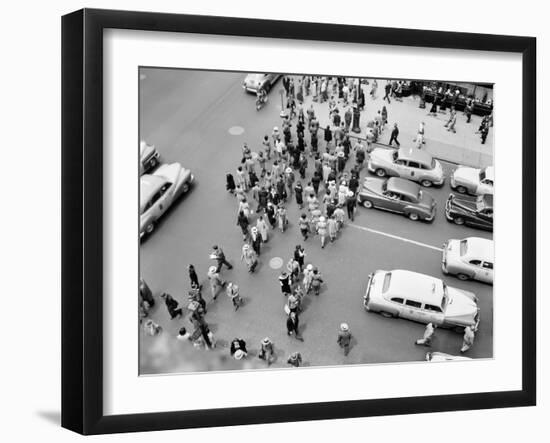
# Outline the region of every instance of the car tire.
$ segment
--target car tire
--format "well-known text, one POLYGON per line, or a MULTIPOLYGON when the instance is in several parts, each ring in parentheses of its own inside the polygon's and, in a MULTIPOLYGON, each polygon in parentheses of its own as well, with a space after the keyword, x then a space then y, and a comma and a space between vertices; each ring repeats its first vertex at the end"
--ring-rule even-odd
POLYGON ((413 221, 418 221, 419 219, 419 215, 416 213, 412 212, 408 214, 408 218, 413 221))
POLYGON ((184 183, 182 186, 182 192, 181 190, 182 194, 183 194, 188 192, 190 185, 189 187, 189 183, 184 183))
POLYGON ((377 170, 376 168, 375 174, 379 177, 385 177, 386 175, 386 171, 384 169, 380 168, 378 168, 377 170))
POLYGON ((465 221, 464 222, 464 218, 460 217, 455 217, 454 219, 453 217, 453 222, 458 225, 464 225, 465 221))
POLYGON ((383 317, 388 318, 392 318, 396 316, 388 312, 384 311, 380 311, 380 313, 383 317))
POLYGON ((462 281, 466 281, 471 279, 471 277, 465 274, 461 273, 459 273, 458 275, 457 273, 457 278, 462 281))
POLYGON ((429 187, 433 186, 433 183, 429 180, 422 180, 421 183, 421 185, 425 187, 429 187))
POLYGON ((373 202, 369 200, 364 200, 362 203, 363 206, 367 209, 372 209, 374 206, 373 202))
POLYGON ((451 329, 455 332, 459 334, 464 334, 464 332, 465 328, 461 326, 455 326, 451 329))
POLYGON ((463 186, 459 185, 461 186, 457 186, 455 189, 458 193, 462 194, 466 194, 467 193, 467 189, 463 186))

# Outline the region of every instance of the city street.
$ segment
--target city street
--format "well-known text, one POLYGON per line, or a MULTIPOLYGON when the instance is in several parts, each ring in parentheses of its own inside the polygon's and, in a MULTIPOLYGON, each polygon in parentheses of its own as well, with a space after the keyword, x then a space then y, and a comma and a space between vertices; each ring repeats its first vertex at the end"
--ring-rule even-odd
MULTIPOLYGON (((390 319, 364 310, 363 301, 368 275, 376 270, 407 269, 443 279, 448 285, 474 292, 478 296, 481 319, 474 346, 466 355, 473 358, 491 358, 493 354, 493 286, 473 281, 464 282, 441 272, 442 244, 449 239, 471 237, 492 238, 492 233, 453 224, 444 219, 445 202, 451 190, 447 179, 443 187, 424 189, 437 200, 437 213, 433 223, 414 222, 403 216, 383 211, 358 207, 354 223, 348 221, 336 241, 321 249, 319 237, 313 236, 303 243, 297 224, 300 213, 292 194, 286 205, 290 224, 285 233, 270 229, 268 243, 263 245, 257 272, 250 274, 241 260, 242 234, 237 223, 237 199, 225 190, 227 172, 234 174, 240 163, 243 143, 247 142, 252 151, 259 151, 264 134, 270 135, 274 126, 281 127, 281 80, 275 84, 263 109, 256 111, 254 94, 248 94, 241 88, 245 73, 158 69, 140 69, 140 139, 157 147, 163 163, 178 162, 196 176, 193 186, 163 217, 151 235, 143 239, 140 249, 140 273, 152 290, 157 302, 149 316, 164 329, 160 336, 147 336, 140 327, 140 370, 142 374, 164 373, 212 369, 211 361, 221 354, 229 356, 228 344, 235 336, 247 341, 249 360, 255 360, 262 339, 267 336, 274 342, 277 359, 271 367, 288 367, 286 360, 293 351, 301 352, 305 366, 423 361, 427 350, 459 355, 463 335, 449 330, 436 330, 432 348, 414 345, 414 341, 423 335, 425 325, 402 319, 390 319), (302 244, 307 255, 305 261, 318 267, 325 282, 318 297, 312 294, 305 297, 300 327, 304 343, 286 334, 285 298, 281 293, 278 277, 283 269, 270 267, 270 259, 280 257, 285 268, 297 244, 302 244), (208 311, 206 319, 217 341, 217 348, 210 353, 174 339, 181 325, 191 330, 192 324, 185 318, 171 320, 159 294, 167 291, 185 308, 190 287, 187 265, 194 264, 203 286, 208 311), (237 312, 228 297, 223 292, 213 302, 206 273, 213 263, 208 256, 214 244, 220 245, 234 268, 222 271, 223 279, 237 283, 245 302, 237 312), (336 342, 339 326, 343 321, 349 324, 353 339, 350 353, 346 357, 336 342)), ((388 125, 380 139, 387 144, 394 121, 399 123, 401 147, 411 145, 420 121, 426 122, 426 149, 442 161, 446 178, 456 168, 455 159, 464 159, 463 164, 481 167, 492 163, 492 132, 482 146, 477 131, 481 117, 473 116, 469 126, 460 112, 455 135, 445 130, 446 115, 427 116, 428 109, 418 109, 418 99, 407 97, 401 102, 393 101, 388 105, 388 125)), ((381 108, 384 81, 379 81, 378 99, 367 97, 366 108, 361 117, 362 126, 381 108)), ((328 116, 327 104, 314 104, 322 127, 328 116)), ((307 179, 301 181, 304 186, 312 176, 313 159, 309 159, 307 179)), ((322 153, 325 145, 320 131, 319 146, 322 153)), ((258 360, 253 367, 265 368, 266 364, 258 360)), ((304 110, 308 108, 312 97, 306 97, 304 110)), ((371 176, 364 168, 360 178, 371 176)), ((345 169, 353 166, 353 154, 345 169)))

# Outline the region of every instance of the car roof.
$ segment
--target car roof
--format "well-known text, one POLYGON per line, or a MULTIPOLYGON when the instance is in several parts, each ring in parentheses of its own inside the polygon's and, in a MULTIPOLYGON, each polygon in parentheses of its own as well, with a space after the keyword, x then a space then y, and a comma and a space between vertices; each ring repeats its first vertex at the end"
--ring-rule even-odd
POLYGON ((141 176, 140 181, 140 210, 144 209, 143 208, 155 193, 166 183, 166 178, 159 176, 146 174, 141 176))
POLYGON ((477 237, 468 237, 468 238, 463 239, 467 241, 467 255, 473 257, 481 259, 494 260, 494 245, 493 240, 477 237))
POLYGON ((396 177, 392 177, 387 180, 387 190, 391 192, 395 192, 409 196, 414 198, 418 198, 419 191, 419 187, 417 184, 410 181, 406 179, 396 177))
POLYGON ((412 147, 408 148, 402 148, 398 150, 398 159, 409 161, 414 161, 426 165, 431 165, 433 159, 431 155, 427 152, 417 148, 412 147))
POLYGON ((387 292, 387 296, 399 296, 405 299, 412 300, 437 306, 441 306, 443 295, 443 283, 440 279, 411 271, 405 270, 391 270, 392 275, 389 288, 387 292))

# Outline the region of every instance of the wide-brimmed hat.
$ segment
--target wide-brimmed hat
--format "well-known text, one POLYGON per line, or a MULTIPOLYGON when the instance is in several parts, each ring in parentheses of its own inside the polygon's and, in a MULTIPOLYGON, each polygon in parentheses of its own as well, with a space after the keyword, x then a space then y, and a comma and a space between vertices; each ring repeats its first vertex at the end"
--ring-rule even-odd
POLYGON ((311 271, 313 270, 313 266, 312 264, 308 264, 306 267, 307 270, 311 271))
POLYGON ((340 329, 343 331, 348 331, 349 329, 349 327, 347 323, 343 323, 340 325, 340 329))
POLYGON ((292 173, 292 169, 289 167, 288 166, 285 170, 285 173, 289 174, 292 173))
POLYGON ((325 221, 325 217, 324 216, 320 216, 322 217, 319 217, 319 221, 324 222, 325 221))
POLYGON ((244 351, 243 351, 239 349, 234 354, 234 358, 237 360, 239 360, 243 358, 245 354, 244 351))
POLYGON ((252 227, 251 230, 253 232, 257 232, 258 229, 256 227, 252 227))
POLYGON ((340 157, 345 157, 345 155, 343 151, 339 151, 341 152, 338 152, 337 156, 340 157))
POLYGON ((209 273, 215 273, 217 269, 216 266, 211 266, 209 269, 209 273))
POLYGON ((267 344, 271 343, 271 341, 269 337, 265 337, 262 341, 263 344, 267 344))
POLYGON ((243 247, 244 251, 245 250, 249 249, 249 245, 248 244, 244 244, 243 247))

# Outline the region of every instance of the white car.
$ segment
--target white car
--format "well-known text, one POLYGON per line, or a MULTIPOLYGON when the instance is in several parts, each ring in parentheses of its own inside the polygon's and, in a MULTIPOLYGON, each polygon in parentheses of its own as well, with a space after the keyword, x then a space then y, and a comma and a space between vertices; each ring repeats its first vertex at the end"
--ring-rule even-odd
POLYGON ((387 317, 399 317, 427 324, 431 323, 446 328, 451 328, 462 334, 466 326, 472 326, 477 330, 480 319, 477 297, 471 292, 448 286, 440 279, 426 275, 406 270, 396 270, 390 271, 378 270, 369 275, 363 306, 366 310, 372 312, 377 312, 387 317))
POLYGON ((467 194, 477 195, 494 194, 494 166, 489 166, 483 169, 471 168, 472 167, 459 166, 452 174, 450 180, 451 188, 462 194, 469 193, 467 194))
POLYGON ((159 154, 156 149, 154 145, 149 145, 144 141, 140 141, 140 175, 148 172, 156 168, 159 163, 159 154))
POLYGON ((265 73, 249 73, 245 78, 243 82, 243 89, 248 92, 256 93, 262 87, 267 93, 271 89, 276 82, 281 76, 281 74, 265 73))
POLYGON ((153 231, 157 222, 170 206, 184 193, 188 191, 191 184, 194 180, 194 177, 190 170, 185 169, 178 163, 161 165, 153 174, 145 174, 140 177, 140 238, 147 234, 151 234, 153 231))
POLYGON ((428 352, 426 355, 426 361, 432 362, 455 361, 461 361, 472 360, 471 358, 463 356, 457 356, 441 352, 428 352))
POLYGON ((469 237, 462 239, 453 239, 449 240, 443 245, 442 270, 445 274, 450 274, 455 275, 461 280, 468 280, 473 279, 493 285, 494 249, 494 244, 493 240, 476 237, 469 237))
POLYGON ((440 162, 432 157, 428 152, 415 148, 390 149, 386 148, 376 148, 371 152, 367 166, 369 171, 380 177, 391 176, 399 177, 417 182, 426 187, 443 185, 445 179, 442 166, 440 162))

